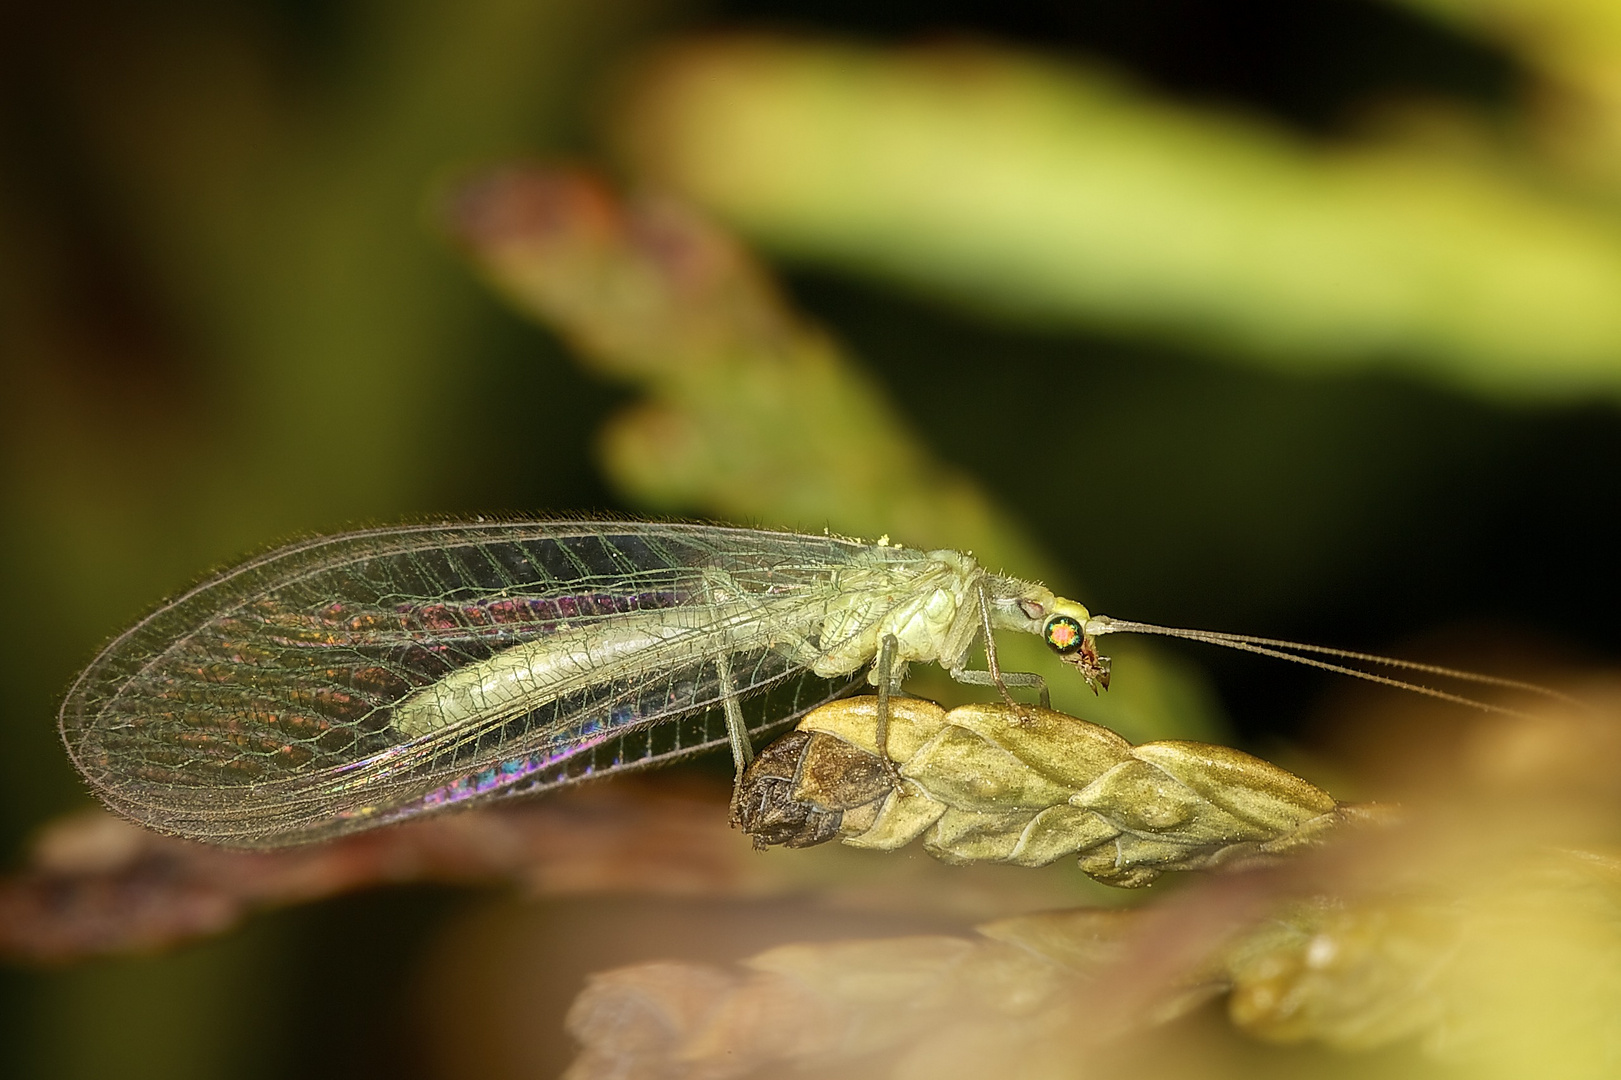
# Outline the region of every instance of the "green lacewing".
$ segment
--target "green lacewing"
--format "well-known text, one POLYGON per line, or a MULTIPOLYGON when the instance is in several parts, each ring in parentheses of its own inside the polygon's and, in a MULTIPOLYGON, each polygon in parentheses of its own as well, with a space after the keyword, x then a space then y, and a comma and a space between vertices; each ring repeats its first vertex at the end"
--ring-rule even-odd
POLYGON ((674 523, 512 521, 387 528, 305 540, 251 559, 169 601, 111 642, 76 680, 61 709, 61 729, 72 759, 100 797, 115 811, 160 831, 236 846, 278 846, 318 839, 443 808, 658 763, 729 743, 745 765, 749 733, 782 724, 856 687, 887 639, 886 689, 911 662, 941 662, 972 682, 987 674, 962 671, 967 653, 995 627, 1041 633, 1090 680, 1106 683, 1107 669, 1084 632, 1089 612, 1035 584, 986 573, 967 555, 815 535, 674 523))
POLYGON ((71 758, 108 807, 153 829, 231 846, 274 847, 316 840, 453 806, 545 789, 730 745, 740 775, 752 756, 751 739, 865 683, 877 686, 881 713, 911 663, 939 663, 961 682, 1008 687, 1046 688, 1040 676, 999 670, 994 637, 997 630, 1036 633, 1095 689, 1108 686, 1109 668, 1094 639, 1118 631, 1165 634, 1257 652, 1497 711, 1513 711, 1316 658, 1325 655, 1556 695, 1530 684, 1318 646, 1112 620, 1029 581, 986 572, 967 554, 816 535, 698 524, 585 521, 505 521, 400 526, 304 540, 249 559, 162 605, 109 644, 76 680, 62 706, 59 724, 71 758), (988 671, 965 667, 974 646, 983 644, 988 671))

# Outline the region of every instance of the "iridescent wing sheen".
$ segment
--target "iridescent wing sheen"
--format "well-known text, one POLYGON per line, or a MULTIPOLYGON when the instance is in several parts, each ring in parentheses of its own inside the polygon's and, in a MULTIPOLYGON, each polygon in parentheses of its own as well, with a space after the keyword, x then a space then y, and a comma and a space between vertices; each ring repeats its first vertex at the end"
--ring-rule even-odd
MULTIPOLYGON (((322 838, 441 807, 661 762, 726 743, 719 711, 722 670, 751 707, 749 723, 764 730, 845 692, 860 676, 819 679, 784 641, 798 637, 825 651, 838 643, 816 640, 829 600, 838 593, 838 571, 872 547, 836 538, 695 525, 576 521, 411 526, 312 539, 253 558, 167 603, 109 645, 77 680, 62 707, 61 728, 71 756, 101 797, 116 811, 163 831, 239 846, 277 846, 322 838), (408 737, 390 723, 393 706, 458 669, 552 634, 678 607, 698 609, 677 636, 518 715, 408 737), (703 617, 717 568, 755 612, 718 633, 703 617)), ((888 549, 885 561, 899 564, 930 562, 924 553, 888 549)))

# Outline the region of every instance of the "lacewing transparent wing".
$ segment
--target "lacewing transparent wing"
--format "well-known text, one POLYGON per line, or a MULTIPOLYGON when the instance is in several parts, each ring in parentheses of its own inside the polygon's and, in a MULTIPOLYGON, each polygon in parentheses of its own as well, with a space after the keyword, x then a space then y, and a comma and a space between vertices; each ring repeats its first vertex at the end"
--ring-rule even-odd
POLYGON ((1385 666, 1580 702, 1535 684, 1325 647, 1108 619, 1035 583, 984 572, 970 556, 815 536, 710 526, 624 522, 504 522, 391 528, 309 540, 253 558, 167 603, 110 644, 77 680, 61 708, 62 733, 76 765, 110 807, 155 829, 236 846, 276 846, 318 839, 468 801, 537 790, 730 744, 741 768, 746 732, 787 722, 854 687, 869 664, 883 703, 911 662, 939 662, 962 682, 1007 688, 1045 686, 1035 674, 999 672, 992 635, 998 630, 1034 633, 1096 690, 1109 685, 1109 661, 1095 650, 1098 635, 1126 632, 1167 634, 1278 657, 1492 711, 1515 710, 1323 659, 1385 666), (989 671, 968 670, 964 660, 976 640, 985 642, 989 671))
MULTIPOLYGON (((597 522, 505 522, 392 528, 316 539, 274 551, 221 574, 161 607, 110 644, 75 682, 62 708, 61 726, 71 757, 105 802, 120 813, 162 831, 239 846, 276 846, 313 840, 471 800, 530 791, 680 757, 726 743, 722 682, 750 707, 745 722, 758 730, 789 721, 857 684, 860 671, 822 679, 809 670, 808 656, 833 650, 826 613, 853 565, 879 559, 897 580, 929 572, 928 554, 825 537, 693 525, 597 522), (545 701, 513 698, 490 676, 492 657, 559 655, 545 701)), ((859 634, 860 620, 845 619, 838 633, 859 634)))

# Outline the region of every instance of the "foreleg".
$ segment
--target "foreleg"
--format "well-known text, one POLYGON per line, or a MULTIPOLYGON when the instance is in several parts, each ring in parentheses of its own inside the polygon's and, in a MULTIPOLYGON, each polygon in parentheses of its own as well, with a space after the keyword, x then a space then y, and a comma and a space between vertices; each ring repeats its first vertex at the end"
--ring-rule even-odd
POLYGON ((949 672, 954 680, 965 684, 995 686, 1007 704, 1017 706, 1008 687, 1033 687, 1037 689, 1041 708, 1050 708, 1050 693, 1045 679, 1037 673, 1005 672, 1000 669, 990 610, 990 600, 984 578, 975 583, 975 596, 979 609, 987 666, 985 671, 954 666, 949 672))

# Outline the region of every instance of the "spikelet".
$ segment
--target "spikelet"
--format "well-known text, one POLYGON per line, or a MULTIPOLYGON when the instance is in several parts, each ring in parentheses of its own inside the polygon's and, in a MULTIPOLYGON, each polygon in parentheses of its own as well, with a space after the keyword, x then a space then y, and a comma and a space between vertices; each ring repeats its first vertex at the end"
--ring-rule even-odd
POLYGON ((1342 806, 1326 793, 1281 768, 1234 749, 1196 742, 1162 741, 1134 746, 1109 729, 1052 710, 1000 704, 973 704, 950 710, 920 699, 893 699, 886 748, 892 771, 875 740, 876 697, 835 701, 812 712, 790 733, 764 749, 746 774, 734 817, 759 845, 807 846, 836 838, 851 846, 891 851, 920 839, 931 854, 947 862, 1000 862, 1035 867, 1074 855, 1085 874, 1121 888, 1145 885, 1166 870, 1189 870, 1265 860, 1314 843, 1346 820, 1369 815, 1365 808, 1342 806))

